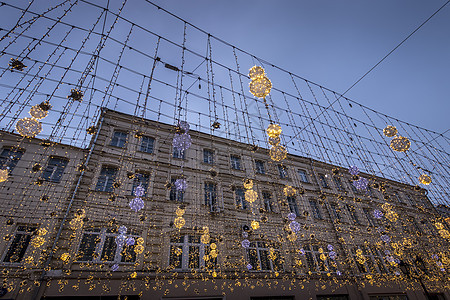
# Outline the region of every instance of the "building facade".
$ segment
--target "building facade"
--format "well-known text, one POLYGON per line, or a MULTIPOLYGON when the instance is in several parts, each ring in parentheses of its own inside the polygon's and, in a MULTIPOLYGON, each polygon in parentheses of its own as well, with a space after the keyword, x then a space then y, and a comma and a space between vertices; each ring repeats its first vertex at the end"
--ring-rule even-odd
POLYGON ((173 137, 181 128, 148 120, 105 109, 92 133, 91 145, 85 149, 2 133, 2 167, 9 167, 9 178, 0 184, 3 239, 0 244, 4 299, 74 299, 89 296, 136 299, 412 299, 426 299, 420 280, 434 299, 450 299, 449 287, 448 224, 442 221, 423 189, 366 174, 350 175, 347 169, 291 154, 281 162, 272 161, 267 150, 190 129, 192 144, 185 152, 173 148, 173 137), (368 189, 357 189, 354 184, 355 176, 368 178, 368 189), (144 208, 135 210, 136 198, 143 199, 144 208), (407 273, 402 272, 402 265, 408 265, 407 273), (426 268, 420 269, 418 256, 426 268), (178 187, 185 182, 186 190, 178 187))

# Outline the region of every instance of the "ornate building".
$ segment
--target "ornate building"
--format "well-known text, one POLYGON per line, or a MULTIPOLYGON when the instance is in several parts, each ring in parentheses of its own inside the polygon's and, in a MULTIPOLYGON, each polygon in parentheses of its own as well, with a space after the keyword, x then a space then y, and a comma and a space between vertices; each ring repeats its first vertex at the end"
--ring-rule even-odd
POLYGON ((91 129, 92 139, 88 150, 2 132, 1 165, 9 170, 9 178, 0 184, 2 237, 0 248, 4 299, 79 299, 88 295, 94 299, 117 299, 117 295, 129 299, 405 299, 426 299, 421 281, 432 299, 449 298, 449 243, 444 231, 449 230, 422 189, 367 174, 351 175, 346 168, 331 165, 305 157, 290 155, 281 163, 272 162, 267 150, 190 129, 192 146, 184 152, 173 148, 172 141, 177 127, 104 109, 96 127, 91 129), (360 178, 368 178, 369 186, 358 189, 354 183, 360 178), (140 209, 137 198, 142 199, 144 207, 140 209))

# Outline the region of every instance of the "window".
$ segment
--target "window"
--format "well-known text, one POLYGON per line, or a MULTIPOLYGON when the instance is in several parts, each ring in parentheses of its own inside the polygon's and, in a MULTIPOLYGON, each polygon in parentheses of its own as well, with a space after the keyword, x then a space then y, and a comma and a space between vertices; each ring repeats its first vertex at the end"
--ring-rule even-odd
POLYGON ((316 296, 317 300, 347 300, 349 299, 348 295, 318 295, 316 296))
POLYGON ((100 173, 95 190, 97 191, 112 192, 113 190, 113 184, 116 178, 117 173, 118 169, 114 167, 109 167, 103 166, 100 173))
POLYGON ((255 160, 255 165, 256 173, 261 174, 265 174, 265 170, 264 161, 259 160, 255 160))
POLYGON ((278 166, 279 175, 281 179, 285 179, 288 178, 287 167, 282 165, 278 165, 277 168, 278 166))
POLYGON ((185 151, 179 149, 174 147, 173 150, 173 158, 184 159, 185 159, 185 151))
MULTIPOLYGON (((181 270, 198 269, 203 267, 214 268, 217 266, 217 249, 213 251, 214 255, 211 255, 212 249, 210 249, 209 244, 202 243, 202 240, 199 236, 189 235, 172 237, 170 241, 169 266, 176 270, 181 270), (204 259, 209 256, 209 261, 204 259)), ((212 239, 211 242, 215 242, 212 239)))
POLYGON ((209 206, 211 212, 212 211, 216 211, 218 210, 217 201, 217 188, 216 184, 212 183, 205 183, 204 191, 205 193, 205 205, 209 206))
POLYGON ((385 274, 389 272, 384 264, 384 260, 383 256, 379 250, 375 247, 371 246, 372 247, 366 246, 359 247, 354 247, 352 253, 354 257, 356 264, 360 273, 380 273, 385 274))
POLYGON ((271 193, 266 191, 263 191, 262 194, 264 205, 264 207, 265 211, 269 212, 273 212, 272 199, 271 199, 272 197, 271 193))
POLYGON ((3 148, 1 153, 0 156, 0 169, 8 169, 10 174, 16 166, 18 162, 21 158, 24 152, 24 151, 12 148, 3 148))
POLYGON ((283 264, 280 252, 277 248, 272 245, 268 243, 259 241, 260 242, 251 242, 249 248, 247 248, 247 254, 249 262, 252 267, 252 271, 283 271, 283 264))
POLYGON ((307 172, 305 170, 301 169, 299 169, 298 172, 300 179, 303 183, 309 183, 308 176, 307 177, 307 172))
POLYGON ((288 195, 287 200, 289 206, 290 212, 296 214, 296 216, 300 216, 300 213, 296 202, 296 198, 294 197, 289 196, 288 195))
POLYGON ((360 191, 355 188, 357 187, 354 186, 352 181, 349 181, 349 184, 354 194, 355 193, 359 193, 360 191))
POLYGON ((337 177, 333 177, 333 180, 335 185, 338 190, 343 191, 344 189, 341 179, 342 178, 337 177))
POLYGON ((170 195, 169 197, 170 201, 183 202, 184 192, 185 191, 179 190, 177 189, 175 185, 175 180, 176 182, 177 178, 171 178, 171 184, 170 195))
POLYGON ((142 136, 141 140, 140 151, 143 152, 149 153, 153 153, 154 147, 154 143, 155 139, 151 137, 146 136, 142 136))
POLYGON ((63 174, 64 170, 68 163, 68 160, 64 158, 54 157, 50 157, 47 166, 42 175, 43 180, 59 183, 63 174))
MULTIPOLYGON (((78 250, 77 257, 76 256, 77 261, 90 262, 113 262, 132 263, 136 261, 136 254, 134 250, 135 245, 128 246, 125 242, 122 248, 117 248, 116 238, 118 233, 106 228, 100 229, 96 229, 92 228, 84 231, 78 250)), ((132 237, 136 239, 138 236, 132 233, 133 234, 126 234, 126 237, 132 237)))
POLYGON ((341 219, 340 210, 337 203, 331 203, 330 206, 330 214, 334 221, 335 220, 340 221, 341 219))
POLYGON ((241 170, 241 159, 240 157, 235 155, 231 155, 230 158, 231 168, 237 170, 241 170))
POLYGON ((408 300, 408 298, 406 295, 402 294, 399 294, 395 295, 370 295, 369 298, 371 300, 408 300))
POLYGON ((214 152, 212 150, 204 149, 203 152, 203 162, 207 164, 213 164, 214 162, 214 152))
POLYGON ((394 191, 393 193, 394 199, 400 203, 404 203, 403 199, 402 198, 397 191, 394 191))
POLYGON ((407 217, 407 218, 409 225, 410 226, 412 227, 412 231, 419 235, 422 235, 423 233, 422 229, 421 228, 415 219, 416 218, 411 217, 407 217))
POLYGON ((373 217, 373 215, 370 209, 368 208, 363 208, 364 215, 365 215, 367 219, 370 226, 375 226, 375 221, 373 217))
POLYGON ((406 193, 405 192, 405 196, 410 205, 413 206, 415 205, 414 201, 410 194, 406 193))
POLYGON ((329 188, 329 187, 328 183, 324 174, 318 174, 319 179, 319 183, 321 187, 325 188, 329 188))
POLYGON ((317 219, 323 219, 321 212, 319 208, 318 203, 316 200, 312 199, 310 200, 309 201, 310 205, 313 215, 314 218, 317 219))
POLYGON ((328 259, 328 250, 326 247, 321 247, 318 245, 306 245, 303 249, 305 252, 305 256, 307 264, 308 270, 313 273, 324 273, 333 272, 337 271, 337 265, 335 260, 328 259), (321 259, 322 253, 327 259, 321 259))
POLYGON ((242 209, 246 209, 248 208, 248 204, 246 200, 245 199, 245 193, 243 189, 241 188, 236 188, 235 190, 236 204, 238 208, 242 209))
POLYGON ((3 262, 17 263, 21 262, 25 254, 31 239, 32 234, 36 229, 36 227, 30 226, 19 225, 16 230, 14 237, 10 243, 7 251, 4 256, 3 262))
POLYGON ((133 196, 136 188, 136 187, 141 186, 144 188, 144 197, 146 196, 148 187, 149 185, 150 178, 150 174, 146 173, 136 173, 134 177, 131 193, 133 196))
POLYGON ((113 146, 122 148, 125 146, 127 139, 127 134, 126 132, 118 131, 114 131, 113 136, 111 140, 110 146, 113 146))
POLYGON ((359 224, 361 224, 357 214, 354 206, 346 204, 347 209, 349 212, 351 218, 353 222, 353 223, 361 225, 359 224))

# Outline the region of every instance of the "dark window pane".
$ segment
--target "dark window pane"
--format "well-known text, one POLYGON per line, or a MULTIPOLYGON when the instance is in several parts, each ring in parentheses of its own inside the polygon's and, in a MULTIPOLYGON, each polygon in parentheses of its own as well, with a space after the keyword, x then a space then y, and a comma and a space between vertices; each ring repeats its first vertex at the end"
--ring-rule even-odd
POLYGON ((266 211, 271 212, 273 211, 271 195, 271 193, 267 192, 262 192, 263 199, 264 203, 264 207, 266 211))
POLYGON ((47 166, 42 175, 42 178, 48 181, 55 182, 60 182, 61 178, 63 174, 64 170, 68 163, 68 160, 64 158, 52 157, 50 157, 47 166))
POLYGON ((113 184, 115 180, 117 172, 117 168, 111 167, 103 167, 100 173, 97 184, 95 190, 100 191, 112 192, 113 190, 113 184))
POLYGON ((295 197, 287 197, 288 204, 291 212, 296 214, 296 216, 300 216, 300 212, 299 212, 295 197))
POLYGON ((15 150, 12 148, 3 148, 1 153, 0 156, 0 169, 8 169, 10 173, 11 172, 12 172, 15 167, 22 156, 24 152, 21 150, 15 150))
POLYGON ((214 155, 213 151, 205 149, 203 151, 204 159, 204 163, 211 164, 215 163, 214 162, 214 155))
POLYGON ((177 190, 175 184, 176 178, 172 178, 171 181, 171 185, 170 194, 169 196, 171 201, 183 202, 184 193, 185 192, 181 190, 177 190))
POLYGON ((256 173, 261 174, 265 174, 265 169, 264 162, 259 160, 255 160, 255 165, 256 173))
POLYGON ((241 160, 239 156, 231 155, 230 159, 231 161, 231 165, 232 169, 240 170, 241 168, 241 160))
POLYGON ((115 236, 106 236, 104 244, 103 249, 101 256, 101 260, 104 261, 114 261, 117 247, 117 245, 115 241, 115 236))
POLYGON ((189 246, 189 260, 188 264, 189 268, 194 269, 198 269, 199 267, 199 260, 200 256, 199 251, 199 246, 189 246))
POLYGON ((77 256, 77 260, 82 261, 92 261, 95 252, 96 246, 98 242, 99 234, 88 233, 84 233, 79 248, 77 256))
POLYGON ((246 209, 248 208, 248 204, 246 200, 245 199, 245 193, 243 189, 241 188, 236 188, 235 191, 236 203, 237 207, 242 209, 246 209))
POLYGON ((19 226, 13 239, 3 260, 5 262, 9 262, 16 263, 20 262, 23 258, 28 247, 29 243, 31 239, 31 233, 36 228, 31 227, 19 226))
POLYGON ((135 262, 136 260, 136 253, 134 250, 136 245, 137 244, 128 246, 125 244, 121 253, 121 262, 135 262))
POLYGON ((110 145, 122 148, 125 146, 127 138, 127 134, 126 132, 118 131, 114 131, 112 139, 110 145))
POLYGON ((176 269, 181 269, 182 267, 183 254, 182 251, 182 246, 178 246, 172 245, 170 247, 170 258, 169 265, 175 268, 176 269))
POLYGON ((298 172, 299 176, 301 181, 305 183, 309 183, 308 177, 306 171, 304 170, 299 169, 298 172))
POLYGON ((148 187, 149 185, 150 178, 150 174, 146 173, 136 173, 133 181, 133 185, 131 193, 133 196, 136 188, 136 187, 141 186, 143 187, 145 191, 144 196, 146 196, 148 187))
POLYGON ((216 184, 212 183, 205 183, 205 205, 207 205, 209 206, 211 210, 215 210, 217 208, 216 197, 217 197, 216 192, 216 184))
POLYGON ((144 135, 141 139, 140 151, 143 152, 149 153, 153 153, 154 142, 154 138, 149 137, 145 136, 144 135))

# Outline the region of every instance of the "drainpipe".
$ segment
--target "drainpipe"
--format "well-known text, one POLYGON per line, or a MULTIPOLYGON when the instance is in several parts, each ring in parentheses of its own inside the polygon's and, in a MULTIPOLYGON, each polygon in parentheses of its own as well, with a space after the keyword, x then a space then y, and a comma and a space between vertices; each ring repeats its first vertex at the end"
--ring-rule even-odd
POLYGON ((104 109, 102 108, 101 118, 99 124, 97 131, 93 139, 89 150, 88 155, 83 165, 83 169, 78 179, 74 190, 71 196, 70 201, 67 208, 54 241, 52 245, 50 253, 42 269, 42 272, 39 279, 40 285, 36 288, 33 297, 30 299, 36 300, 41 293, 45 287, 43 287, 43 282, 45 277, 46 271, 45 271, 48 267, 52 259, 64 226, 67 219, 72 206, 76 195, 81 183, 81 181, 85 173, 96 143, 104 120, 104 109))

